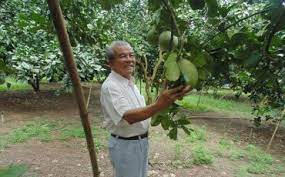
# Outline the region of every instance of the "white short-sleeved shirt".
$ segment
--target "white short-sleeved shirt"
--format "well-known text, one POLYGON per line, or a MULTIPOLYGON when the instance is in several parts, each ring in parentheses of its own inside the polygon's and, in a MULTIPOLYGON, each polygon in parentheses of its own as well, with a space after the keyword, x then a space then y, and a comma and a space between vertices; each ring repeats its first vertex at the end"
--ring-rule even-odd
POLYGON ((129 124, 126 120, 122 119, 124 113, 127 111, 132 109, 146 106, 144 97, 140 94, 138 89, 132 81, 125 78, 114 71, 112 71, 104 82, 101 89, 101 95, 100 99, 104 117, 105 121, 104 125, 110 132, 119 136, 125 137, 129 137, 138 135, 143 134, 148 131, 150 120, 151 119, 147 119, 143 121, 137 122, 133 124, 129 124))

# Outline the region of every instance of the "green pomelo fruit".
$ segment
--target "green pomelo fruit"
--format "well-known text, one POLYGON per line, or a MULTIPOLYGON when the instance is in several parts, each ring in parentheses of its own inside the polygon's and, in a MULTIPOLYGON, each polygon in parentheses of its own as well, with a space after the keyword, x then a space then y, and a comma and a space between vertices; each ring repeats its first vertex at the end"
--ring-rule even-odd
POLYGON ((165 71, 165 76, 167 80, 171 81, 175 81, 179 79, 180 75, 180 71, 177 61, 177 53, 171 53, 166 60, 165 65, 164 63, 165 71))
POLYGON ((206 80, 208 76, 209 75, 207 70, 205 68, 201 68, 199 69, 198 70, 198 76, 199 80, 206 80))
POLYGON ((155 45, 157 44, 158 40, 158 35, 154 26, 152 29, 148 31, 146 38, 149 43, 155 45))
POLYGON ((198 72, 195 65, 190 62, 191 61, 184 59, 182 59, 178 61, 178 63, 181 73, 182 73, 185 80, 187 84, 193 87, 195 87, 198 81, 198 72))
POLYGON ((206 53, 202 52, 200 53, 194 58, 193 62, 195 65, 196 66, 199 68, 200 67, 202 67, 207 64, 207 57, 206 53))
POLYGON ((188 1, 190 5, 193 10, 203 9, 205 5, 205 1, 203 0, 188 0, 188 1))
MULTIPOLYGON (((171 32, 169 31, 165 31, 161 33, 159 37, 159 44, 160 50, 164 51, 168 51, 170 48, 171 32)), ((176 48, 178 45, 178 37, 173 35, 172 43, 171 46, 172 44, 172 49, 176 48)))
POLYGON ((218 2, 217 0, 205 0, 208 8, 207 15, 210 17, 214 17, 218 15, 218 5, 219 7, 218 2))

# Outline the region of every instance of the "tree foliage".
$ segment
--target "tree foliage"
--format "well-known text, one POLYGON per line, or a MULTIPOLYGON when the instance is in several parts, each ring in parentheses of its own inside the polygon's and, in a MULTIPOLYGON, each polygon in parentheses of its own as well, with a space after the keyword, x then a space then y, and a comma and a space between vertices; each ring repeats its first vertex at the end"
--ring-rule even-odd
MULTIPOLYGON (((95 1, 83 0, 61 0, 60 2, 66 22, 68 32, 82 81, 89 81, 96 77, 100 78, 107 75, 109 69, 104 59, 104 49, 112 40, 125 40, 131 43, 137 55, 138 60, 137 77, 145 79, 148 102, 152 102, 151 91, 154 87, 157 91, 162 87, 172 87, 179 84, 184 84, 187 78, 184 73, 196 73, 194 69, 187 69, 179 67, 180 60, 188 60, 192 68, 196 67, 198 80, 195 88, 199 90, 211 87, 218 88, 226 85, 240 93, 247 93, 254 103, 254 111, 257 116, 257 120, 273 118, 266 114, 272 109, 284 110, 285 74, 285 0, 240 0, 236 1, 230 0, 99 0, 95 1), (167 36, 167 40, 158 39, 163 31, 167 36), (175 59, 167 61, 169 57, 175 55, 175 59)), ((19 79, 29 82, 35 90, 39 90, 39 80, 45 79, 51 82, 56 81, 68 80, 62 60, 46 1, 42 0, 3 0, 0 5, 0 84, 4 82, 5 75, 13 74, 19 79)), ((169 119, 168 123, 161 123, 165 127, 169 126, 171 136, 176 137, 174 135, 180 125, 175 120, 169 119)), ((175 117, 176 105, 169 109, 168 116, 175 117)))
MULTIPOLYGON (((285 76, 284 67, 284 26, 285 2, 279 0, 267 1, 245 2, 208 0, 202 1, 206 4, 201 6, 201 1, 194 0, 184 1, 172 1, 162 0, 158 2, 149 0, 149 5, 154 17, 152 24, 157 27, 152 26, 150 30, 156 29, 156 33, 159 34, 166 30, 170 30, 179 37, 179 49, 170 50, 166 55, 173 52, 178 52, 179 58, 185 58, 192 62, 197 68, 199 72, 199 84, 197 89, 201 89, 209 86, 218 87, 228 84, 231 88, 241 92, 250 94, 250 98, 256 103, 255 110, 259 110, 261 101, 263 107, 276 108, 281 110, 284 109, 284 80, 285 76)), ((259 113, 257 120, 261 118, 259 113)), ((268 115, 264 117, 270 118, 268 115)))

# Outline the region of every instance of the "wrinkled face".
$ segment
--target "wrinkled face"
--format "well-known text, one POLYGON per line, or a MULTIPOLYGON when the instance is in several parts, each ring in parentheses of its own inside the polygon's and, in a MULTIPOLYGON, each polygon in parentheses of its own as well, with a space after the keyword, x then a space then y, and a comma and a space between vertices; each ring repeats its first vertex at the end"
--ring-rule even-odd
POLYGON ((114 47, 115 57, 112 61, 111 59, 110 63, 109 63, 112 70, 113 70, 122 76, 128 79, 130 79, 134 71, 135 65, 135 56, 133 50, 133 49, 128 46, 119 46, 115 48, 114 47))

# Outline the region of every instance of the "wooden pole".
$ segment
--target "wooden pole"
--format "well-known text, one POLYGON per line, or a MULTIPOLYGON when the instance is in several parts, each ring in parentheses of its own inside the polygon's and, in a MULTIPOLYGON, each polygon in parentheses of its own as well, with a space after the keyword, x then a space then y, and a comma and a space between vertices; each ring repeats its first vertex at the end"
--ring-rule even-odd
POLYGON ((90 123, 88 117, 88 113, 84 96, 77 70, 76 64, 75 64, 72 50, 68 34, 65 25, 64 20, 60 6, 58 0, 48 0, 48 4, 53 20, 54 25, 57 33, 59 42, 60 44, 61 50, 63 53, 65 63, 72 81, 74 91, 78 105, 80 113, 81 122, 84 129, 85 134, 88 148, 91 162, 93 171, 93 176, 95 177, 99 177, 99 171, 97 163, 97 159, 92 135, 90 123))
POLYGON ((276 126, 274 131, 268 144, 266 150, 267 153, 270 149, 275 136, 280 125, 280 124, 284 118, 285 112, 285 106, 281 114, 280 119, 281 120, 277 120, 278 122, 277 121, 276 126))
POLYGON ((277 120, 279 121, 276 123, 275 129, 268 144, 266 150, 266 152, 269 152, 270 149, 275 136, 279 127, 281 120, 277 120))
POLYGON ((92 91, 91 93, 92 89, 92 85, 89 90, 89 92, 86 105, 86 109, 88 110, 90 100, 91 96, 92 91))
POLYGON ((1 116, 0 114, 1 118, 1 124, 4 125, 4 111, 1 111, 1 116))

